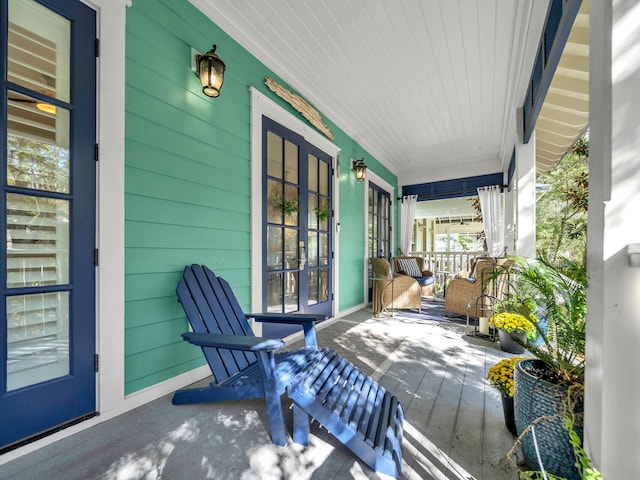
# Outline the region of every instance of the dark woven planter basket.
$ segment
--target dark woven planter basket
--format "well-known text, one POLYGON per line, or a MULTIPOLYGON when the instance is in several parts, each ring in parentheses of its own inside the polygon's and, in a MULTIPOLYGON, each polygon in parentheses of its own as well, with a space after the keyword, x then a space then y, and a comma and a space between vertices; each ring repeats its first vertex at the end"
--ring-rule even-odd
MULTIPOLYGON (((563 421, 562 416, 554 416, 564 411, 567 388, 553 384, 535 377, 525 370, 530 366, 545 366, 541 360, 522 360, 516 364, 514 376, 515 387, 514 404, 516 428, 519 435, 535 420, 541 417, 553 417, 536 423, 535 432, 542 463, 546 471, 569 480, 580 480, 580 475, 575 465, 575 457, 569 439, 568 433, 563 427, 563 421)), ((529 431, 522 439, 521 447, 528 467, 532 470, 540 470, 531 433, 529 431)), ((583 435, 582 422, 574 427, 582 441, 583 435)), ((576 404, 575 413, 583 413, 583 402, 576 404)))

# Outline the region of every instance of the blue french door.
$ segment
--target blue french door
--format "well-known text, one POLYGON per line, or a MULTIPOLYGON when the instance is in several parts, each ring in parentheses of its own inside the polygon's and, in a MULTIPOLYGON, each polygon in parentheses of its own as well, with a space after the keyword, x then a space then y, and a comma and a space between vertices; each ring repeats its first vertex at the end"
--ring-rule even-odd
POLYGON ((77 0, 0 0, 2 86, 0 100, 4 106, 0 119, 2 134, 0 141, 2 186, 0 227, 7 244, 1 257, 3 302, 0 331, 0 453, 95 414, 95 245, 96 43, 95 12, 77 0))
POLYGON ((373 257, 391 259, 391 200, 390 193, 372 182, 369 182, 368 205, 368 243, 369 257, 373 257))
MULTIPOLYGON (((333 218, 332 195, 332 160, 330 156, 308 142, 303 137, 263 116, 263 311, 280 313, 311 313, 332 314, 332 230, 333 218)), ((263 324, 263 336, 279 337, 295 331, 297 327, 263 324)))
MULTIPOLYGON (((390 193, 372 182, 369 182, 368 201, 368 256, 371 258, 382 258, 391 259, 391 234, 392 230, 391 219, 391 200, 390 193)), ((374 276, 371 265, 372 264, 368 263, 368 278, 370 279, 374 276)), ((369 280, 369 300, 372 300, 372 280, 369 280)))

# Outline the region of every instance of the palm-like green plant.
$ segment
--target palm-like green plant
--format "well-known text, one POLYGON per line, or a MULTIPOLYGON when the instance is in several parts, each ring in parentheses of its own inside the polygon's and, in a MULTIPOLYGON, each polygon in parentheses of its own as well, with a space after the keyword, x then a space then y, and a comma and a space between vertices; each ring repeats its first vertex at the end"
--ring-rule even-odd
MULTIPOLYGON (((584 370, 586 298, 586 271, 584 267, 565 259, 555 266, 542 256, 535 260, 524 257, 512 257, 513 264, 507 267, 510 291, 529 291, 537 312, 548 318, 549 325, 548 331, 544 331, 538 323, 534 322, 538 334, 543 340, 542 345, 523 344, 531 353, 547 364, 556 382, 567 385, 584 382, 584 370)), ((506 273, 502 271, 495 274, 506 273)))

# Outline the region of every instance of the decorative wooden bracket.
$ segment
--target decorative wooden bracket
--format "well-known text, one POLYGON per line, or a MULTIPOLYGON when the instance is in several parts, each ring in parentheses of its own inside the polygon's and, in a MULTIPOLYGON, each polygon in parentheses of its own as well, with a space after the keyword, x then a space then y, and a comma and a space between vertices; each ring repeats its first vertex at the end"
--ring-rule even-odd
POLYGON ((328 138, 331 140, 335 139, 333 135, 330 131, 328 126, 323 122, 320 115, 317 110, 312 107, 307 101, 298 95, 291 92, 269 77, 265 77, 265 83, 270 90, 293 106, 310 124, 316 128, 328 138))

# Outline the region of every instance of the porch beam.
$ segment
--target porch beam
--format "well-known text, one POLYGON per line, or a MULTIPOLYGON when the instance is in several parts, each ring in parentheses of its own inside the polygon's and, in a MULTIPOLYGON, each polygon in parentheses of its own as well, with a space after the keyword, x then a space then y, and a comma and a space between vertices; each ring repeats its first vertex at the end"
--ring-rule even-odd
POLYGON ((535 62, 523 106, 524 133, 523 138, 523 143, 528 143, 535 128, 535 124, 550 86, 575 19, 581 4, 581 0, 551 0, 544 29, 541 37, 535 62))

